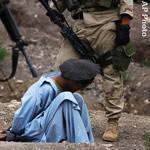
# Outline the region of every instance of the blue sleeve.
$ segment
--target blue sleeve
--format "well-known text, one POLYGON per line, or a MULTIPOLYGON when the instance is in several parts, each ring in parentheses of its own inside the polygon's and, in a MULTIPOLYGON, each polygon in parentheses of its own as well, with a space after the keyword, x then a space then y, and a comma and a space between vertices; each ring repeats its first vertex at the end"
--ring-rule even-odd
POLYGON ((28 89, 28 90, 22 98, 22 102, 21 106, 15 113, 12 124, 12 131, 17 134, 19 135, 23 133, 26 125, 28 123, 42 111, 48 107, 51 102, 53 95, 54 97, 54 92, 50 84, 46 83, 39 87, 35 84, 28 89))

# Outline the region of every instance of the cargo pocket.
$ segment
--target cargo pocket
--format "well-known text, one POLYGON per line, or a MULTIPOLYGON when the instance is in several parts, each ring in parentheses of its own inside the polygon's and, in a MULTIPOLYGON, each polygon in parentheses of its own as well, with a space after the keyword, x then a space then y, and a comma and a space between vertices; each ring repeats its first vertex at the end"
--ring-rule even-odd
POLYGON ((120 71, 124 71, 127 70, 129 65, 131 61, 132 56, 134 55, 136 51, 135 50, 133 47, 132 43, 130 41, 127 45, 123 46, 117 46, 117 47, 113 49, 112 54, 112 61, 114 68, 120 71))

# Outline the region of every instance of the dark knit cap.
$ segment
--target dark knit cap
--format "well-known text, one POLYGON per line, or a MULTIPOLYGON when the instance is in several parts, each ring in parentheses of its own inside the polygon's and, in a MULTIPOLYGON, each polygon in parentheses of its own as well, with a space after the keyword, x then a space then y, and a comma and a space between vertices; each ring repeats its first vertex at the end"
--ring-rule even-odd
POLYGON ((69 59, 59 66, 61 73, 62 76, 67 79, 78 81, 85 80, 89 80, 93 78, 99 73, 100 73, 100 66, 98 64, 94 64, 94 63, 88 60, 84 59, 69 59))

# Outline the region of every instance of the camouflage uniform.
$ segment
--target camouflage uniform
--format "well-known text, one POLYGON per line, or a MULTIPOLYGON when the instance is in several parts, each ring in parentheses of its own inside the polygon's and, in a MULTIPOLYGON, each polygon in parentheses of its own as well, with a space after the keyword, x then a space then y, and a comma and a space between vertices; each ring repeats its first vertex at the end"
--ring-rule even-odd
MULTIPOLYGON (((83 18, 81 19, 76 19, 74 24, 72 25, 73 29, 81 39, 88 40, 91 46, 97 53, 101 55, 102 54, 113 49, 115 45, 115 40, 116 36, 115 32, 114 32, 116 28, 115 21, 120 20, 122 14, 126 14, 130 16, 132 19, 133 15, 133 0, 120 0, 120 4, 115 8, 105 9, 100 7, 98 8, 83 8, 83 18)), ((103 83, 103 87, 105 94, 104 109, 105 107, 106 112, 106 116, 109 118, 119 118, 124 107, 123 92, 123 81, 121 77, 121 75, 119 71, 114 69, 112 65, 110 65, 104 69, 103 83)), ((75 51, 67 39, 64 39, 64 42, 59 52, 55 66, 57 66, 66 60, 70 58, 79 58, 78 54, 75 51)))

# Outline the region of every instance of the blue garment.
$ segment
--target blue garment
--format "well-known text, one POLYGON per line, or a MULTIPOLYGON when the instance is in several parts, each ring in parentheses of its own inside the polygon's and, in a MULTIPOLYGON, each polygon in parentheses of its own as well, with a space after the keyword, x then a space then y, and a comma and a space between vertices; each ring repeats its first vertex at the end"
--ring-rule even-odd
POLYGON ((22 98, 22 102, 21 106, 15 113, 12 124, 11 131, 12 132, 31 141, 36 142, 60 142, 65 140, 69 142, 82 143, 90 143, 94 141, 90 122, 88 110, 86 105, 81 95, 77 93, 66 92, 62 92, 55 82, 49 77, 60 75, 60 72, 53 72, 47 74, 43 76, 35 83, 30 87, 22 98))

